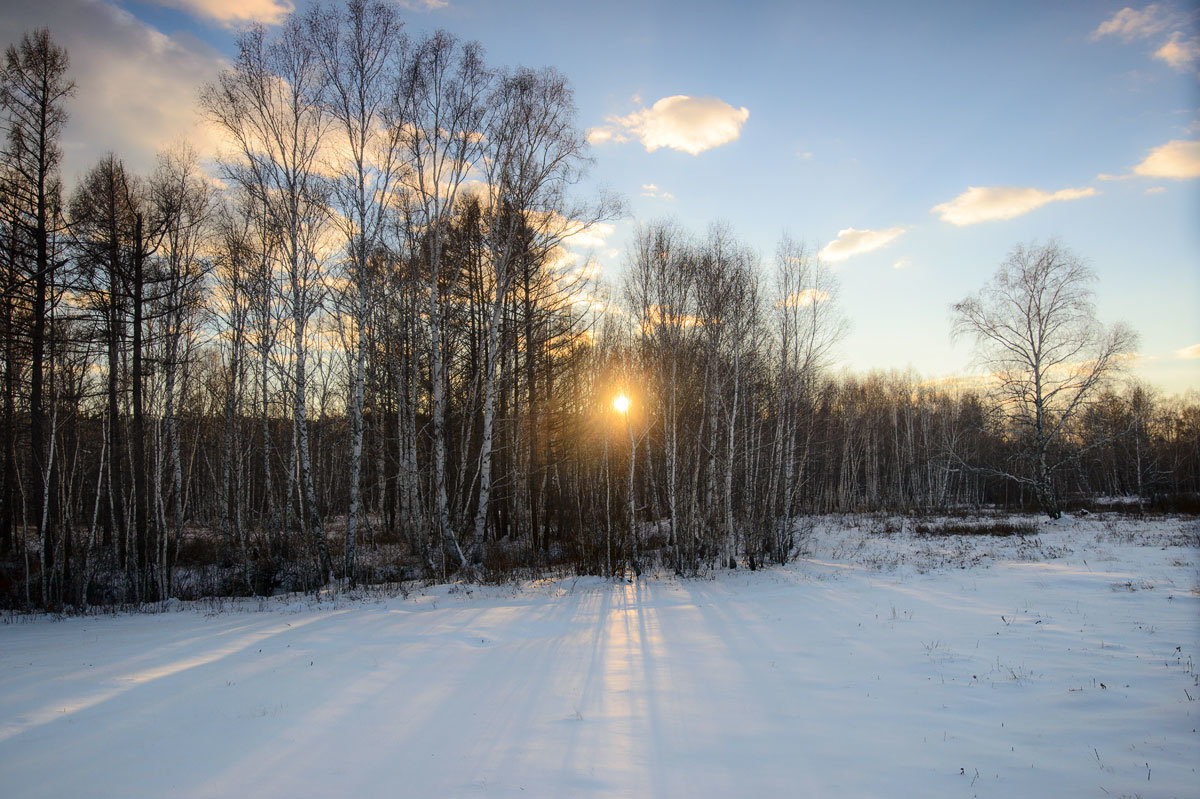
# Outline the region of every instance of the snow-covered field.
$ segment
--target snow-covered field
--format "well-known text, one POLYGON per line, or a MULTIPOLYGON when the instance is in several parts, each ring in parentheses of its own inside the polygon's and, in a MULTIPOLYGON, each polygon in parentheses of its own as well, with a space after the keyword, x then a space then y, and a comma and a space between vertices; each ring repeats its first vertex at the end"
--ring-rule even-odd
POLYGON ((485 588, 438 587, 406 597, 317 600, 309 598, 186 606, 163 613, 64 619, 18 618, 0 626, 0 793, 6 796, 638 796, 1197 796, 1200 792, 1200 556, 1196 521, 1109 521, 1093 518, 1042 524, 1037 537, 917 537, 878 520, 828 522, 809 540, 807 557, 783 569, 613 583, 593 578, 485 588))

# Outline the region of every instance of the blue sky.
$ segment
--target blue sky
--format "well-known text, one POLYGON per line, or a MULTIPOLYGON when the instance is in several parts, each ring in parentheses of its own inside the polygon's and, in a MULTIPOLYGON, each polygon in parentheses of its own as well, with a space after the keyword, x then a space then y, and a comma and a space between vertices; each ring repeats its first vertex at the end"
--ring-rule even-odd
MULTIPOLYGON (((633 221, 671 216, 700 235, 711 221, 724 220, 769 263, 783 230, 836 259, 842 307, 853 328, 838 352, 843 366, 856 370, 912 367, 930 379, 969 371, 970 347, 951 343, 949 304, 981 287, 1015 243, 1056 237, 1090 262, 1100 277, 1096 298, 1102 319, 1129 321, 1142 335, 1136 374, 1172 393, 1200 387, 1200 51, 1197 13, 1184 4, 1056 3, 574 3, 412 0, 401 4, 412 32, 442 28, 482 42, 493 65, 556 66, 575 86, 581 124, 595 141, 590 186, 603 184, 629 198, 630 219, 619 222, 596 256, 615 277, 633 221)), ((67 182, 110 148, 136 168, 149 168, 155 149, 183 136, 204 145, 192 108, 196 90, 232 53, 234 27, 248 16, 270 22, 290 5, 286 0, 127 0, 8 0, 0 10, 0 32, 11 42, 26 28, 46 23, 71 52, 80 89, 67 139, 67 182)))

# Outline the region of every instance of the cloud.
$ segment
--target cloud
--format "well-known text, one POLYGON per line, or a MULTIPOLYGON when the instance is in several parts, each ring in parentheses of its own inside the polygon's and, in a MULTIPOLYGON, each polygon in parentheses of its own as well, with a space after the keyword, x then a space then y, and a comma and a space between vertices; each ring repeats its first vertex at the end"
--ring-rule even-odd
POLYGON ((840 230, 836 239, 828 244, 818 253, 819 257, 827 261, 839 261, 883 247, 889 244, 905 232, 903 227, 894 227, 877 231, 848 228, 840 230))
POLYGON ((1183 359, 1200 359, 1200 343, 1179 349, 1175 353, 1176 358, 1183 359))
POLYGON ((999 375, 988 373, 986 374, 967 374, 949 375, 930 379, 917 383, 921 387, 927 387, 940 389, 944 391, 975 390, 986 389, 999 382, 999 375))
POLYGON ((815 304, 830 301, 831 295, 826 292, 816 289, 809 288, 788 295, 785 300, 776 303, 776 307, 807 307, 815 304))
POLYGON ((1126 43, 1139 39, 1148 39, 1169 31, 1170 35, 1152 54, 1153 58, 1163 61, 1176 70, 1182 72, 1189 71, 1193 63, 1200 60, 1200 37, 1190 36, 1187 31, 1189 20, 1185 15, 1177 13, 1155 2, 1140 11, 1127 7, 1119 11, 1093 31, 1090 38, 1095 41, 1107 36, 1116 36, 1126 43))
POLYGON ((407 9, 418 12, 428 12, 442 9, 449 6, 448 0, 393 0, 400 6, 407 9))
POLYGON ((133 171, 145 174, 154 168, 156 152, 186 137, 203 158, 213 153, 217 136, 204 125, 196 109, 199 86, 214 79, 223 63, 217 51, 185 33, 168 36, 120 8, 99 0, 21 0, 0 3, 0 30, 19 32, 47 25, 56 41, 68 50, 70 61, 69 74, 76 84, 75 96, 66 102, 70 116, 61 144, 64 153, 63 176, 69 187, 106 152, 115 152, 133 171))
POLYGON ((912 265, 911 259, 906 257, 902 257, 893 263, 893 268, 897 270, 904 269, 912 265))
POLYGON ((1029 187, 1016 187, 999 186, 995 187, 972 187, 952 200, 935 206, 930 210, 943 220, 958 226, 964 226, 982 222, 1009 219, 1027 213, 1051 202, 1074 200, 1095 195, 1097 191, 1093 187, 1064 189, 1052 193, 1029 187))
POLYGON ((1200 141, 1172 140, 1153 149, 1141 163, 1134 167, 1134 173, 1141 176, 1170 178, 1180 180, 1200 177, 1200 141))
POLYGON ((655 184, 642 184, 642 188, 641 197, 658 198, 670 200, 674 200, 674 195, 669 192, 663 191, 655 184))
POLYGON ((1145 189, 1144 193, 1148 195, 1153 194, 1159 194, 1165 192, 1165 187, 1161 186, 1156 186, 1145 189))
POLYGON ((1187 71, 1192 63, 1200 59, 1200 37, 1185 39, 1183 33, 1176 31, 1169 37, 1168 41, 1154 53, 1154 57, 1165 62, 1178 71, 1187 71))
POLYGON ((626 116, 612 116, 607 119, 608 125, 592 128, 587 132, 588 141, 595 145, 606 143, 628 141, 630 135, 637 137, 649 153, 664 147, 695 155, 738 139, 742 128, 749 116, 748 108, 736 108, 717 98, 676 95, 658 100, 651 107, 638 110, 626 116))
POLYGON ((619 137, 615 131, 609 128, 601 127, 596 127, 588 130, 586 136, 588 143, 596 146, 604 144, 610 141, 621 142, 627 141, 626 137, 619 137))
POLYGON ((1123 8, 1098 26, 1092 33, 1090 38, 1094 41, 1110 35, 1119 37, 1127 43, 1137 38, 1147 38, 1165 30, 1172 25, 1171 15, 1159 4, 1153 3, 1139 11, 1129 7, 1123 8))
POLYGON ((577 249, 598 249, 604 247, 608 238, 615 232, 615 227, 611 223, 599 222, 587 225, 575 220, 562 220, 563 230, 562 241, 564 246, 577 249))
POLYGON ((277 25, 290 13, 294 10, 294 4, 289 0, 149 0, 155 4, 184 11, 202 19, 214 21, 227 27, 237 27, 252 23, 261 23, 267 25, 277 25))
POLYGON ((588 143, 594 146, 599 146, 610 142, 623 142, 628 140, 623 137, 619 138, 617 133, 613 128, 602 126, 590 128, 586 131, 586 139, 588 143))

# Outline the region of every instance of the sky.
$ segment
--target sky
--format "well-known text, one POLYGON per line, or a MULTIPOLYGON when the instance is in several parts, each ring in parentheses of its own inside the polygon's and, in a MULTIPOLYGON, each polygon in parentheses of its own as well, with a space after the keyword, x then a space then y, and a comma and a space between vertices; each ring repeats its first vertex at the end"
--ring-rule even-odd
MULTIPOLYGON (((636 222, 672 218, 698 235, 719 220, 760 253, 767 271, 783 232, 804 241, 834 268, 842 286, 838 301, 851 326, 837 353, 839 366, 855 371, 910 368, 926 379, 953 378, 973 370, 970 342, 951 340, 951 304, 981 288, 1016 244, 1056 239, 1086 260, 1097 273, 1096 304, 1103 322, 1126 321, 1141 335, 1133 374, 1169 394, 1200 388, 1200 15, 1189 3, 1024 2, 984 3, 634 2, 579 3, 485 0, 404 0, 398 3, 411 35, 442 28, 482 43, 493 66, 554 66, 570 78, 594 163, 581 193, 607 188, 627 198, 628 217, 614 221, 590 252, 615 281, 636 222)), ((110 149, 135 170, 150 171, 157 151, 185 138, 205 154, 214 145, 195 112, 196 92, 234 56, 237 27, 253 21, 276 24, 303 0, 5 0, 0 5, 0 41, 15 42, 25 30, 44 25, 69 50, 77 91, 63 145, 67 187, 110 149)))

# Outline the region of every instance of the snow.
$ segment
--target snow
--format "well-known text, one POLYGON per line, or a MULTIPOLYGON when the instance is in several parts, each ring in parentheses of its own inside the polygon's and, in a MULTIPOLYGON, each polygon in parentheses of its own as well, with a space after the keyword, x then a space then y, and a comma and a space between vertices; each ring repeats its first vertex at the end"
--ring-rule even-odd
POLYGON ((1200 654, 1199 526, 1195 521, 1119 521, 1095 517, 1041 525, 1036 537, 918 536, 875 519, 829 519, 808 540, 806 556, 785 568, 679 580, 666 576, 630 583, 580 577, 496 587, 437 586, 417 595, 281 599, 224 603, 175 603, 165 612, 51 619, 15 617, 0 627, 0 784, 8 796, 639 796, 1122 796, 1195 796, 1200 782, 1200 687, 1194 661, 1200 654))

